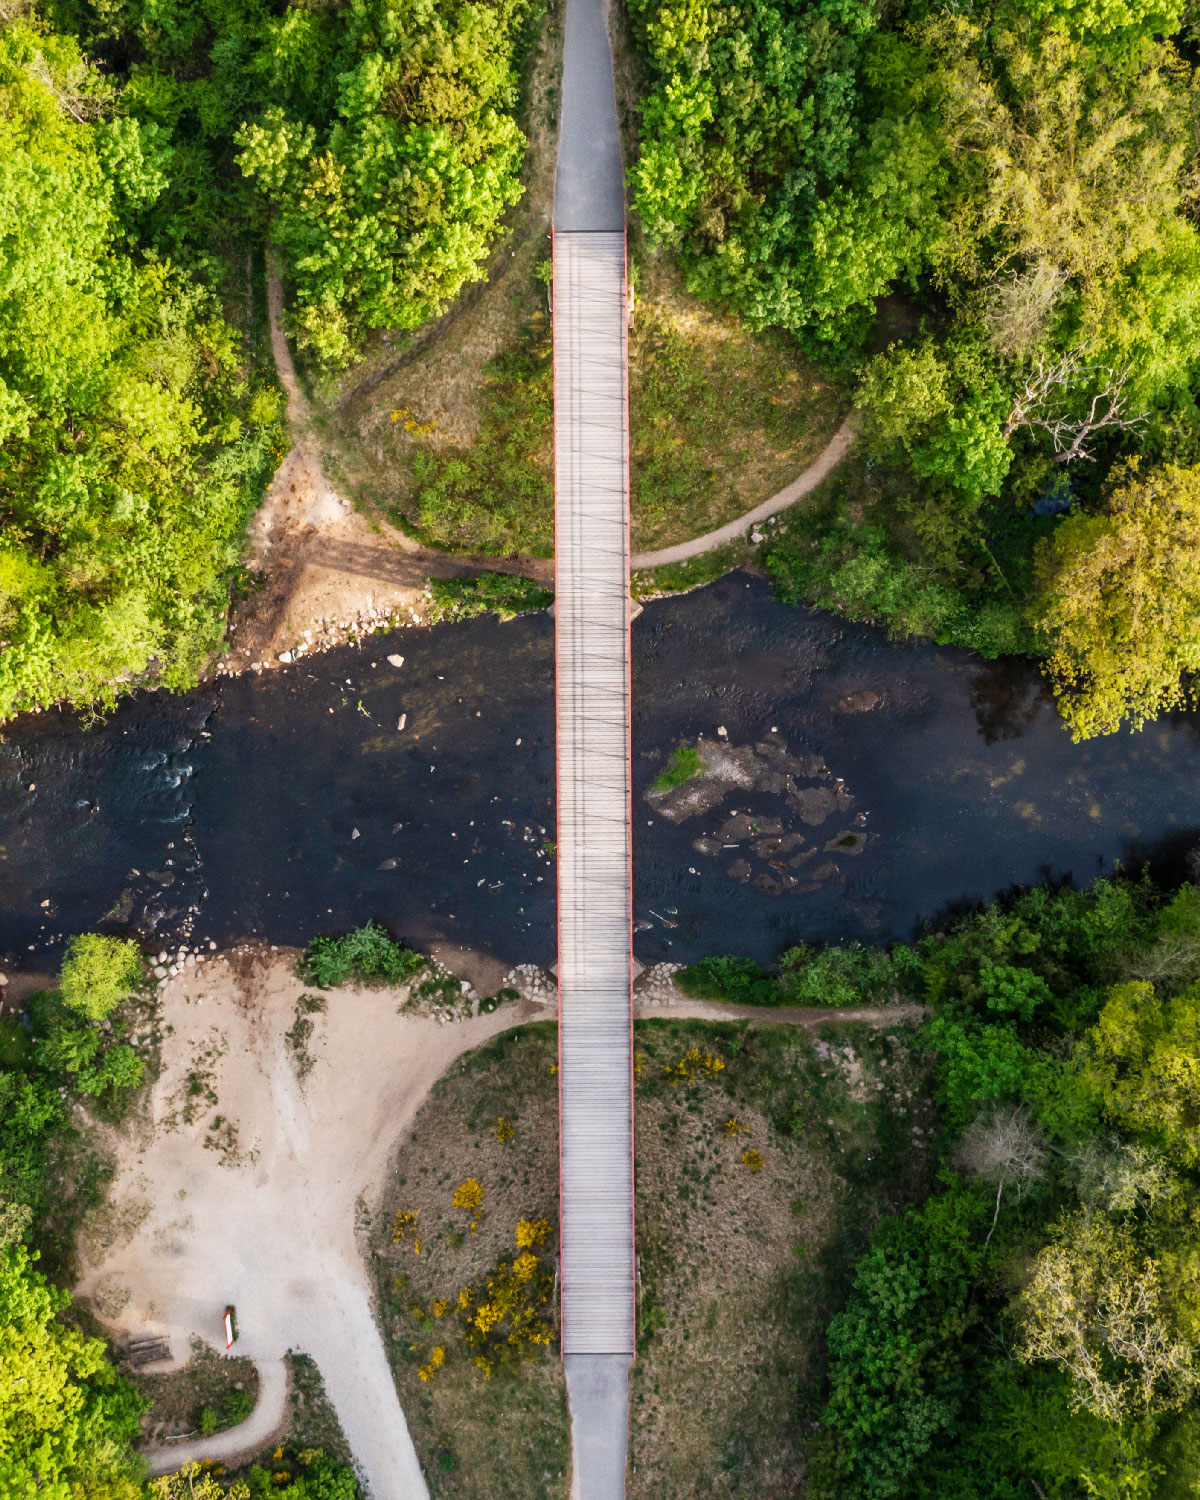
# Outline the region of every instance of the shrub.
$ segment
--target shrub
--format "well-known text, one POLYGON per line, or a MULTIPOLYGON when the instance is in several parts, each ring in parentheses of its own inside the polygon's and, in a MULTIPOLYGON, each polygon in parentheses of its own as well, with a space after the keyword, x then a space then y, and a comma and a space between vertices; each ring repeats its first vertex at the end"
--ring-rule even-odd
POLYGON ((780 1004, 782 998, 778 984, 768 972, 748 958, 711 956, 676 971, 675 982, 684 993, 692 998, 720 1000, 749 1005, 772 1006, 780 1004))
POLYGON ((298 962, 297 973, 302 980, 323 989, 342 985, 352 979, 361 981, 380 980, 395 983, 412 976, 425 967, 427 960, 420 954, 393 940, 382 926, 371 922, 342 936, 320 936, 310 942, 298 962))
POLYGON ((791 1004, 835 1007, 871 1004, 893 998, 904 979, 915 971, 918 960, 913 950, 898 946, 892 953, 853 942, 842 946, 817 946, 801 943, 787 950, 779 961, 780 978, 778 988, 782 999, 791 1004))
POLYGON ((69 940, 61 972, 60 987, 64 1003, 91 1020, 102 1020, 139 984, 143 975, 143 963, 136 944, 132 941, 92 933, 75 936, 69 940))
POLYGON ((520 613, 546 609, 554 602, 554 593, 534 580, 518 575, 486 572, 473 578, 429 579, 428 586, 430 595, 429 618, 432 622, 458 621, 472 618, 490 612, 507 621, 520 613))
POLYGON ((666 769, 653 782, 652 789, 656 791, 668 791, 684 783, 701 772, 703 768, 703 763, 697 750, 692 746, 681 746, 676 748, 666 769))

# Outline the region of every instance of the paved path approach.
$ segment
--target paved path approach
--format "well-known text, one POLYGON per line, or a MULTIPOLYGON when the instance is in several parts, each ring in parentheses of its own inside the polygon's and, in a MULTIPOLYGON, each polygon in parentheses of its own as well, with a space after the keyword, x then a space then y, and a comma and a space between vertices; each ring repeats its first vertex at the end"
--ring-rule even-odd
POLYGON ((627 388, 627 305, 623 182, 611 57, 603 0, 567 0, 553 252, 556 537, 556 609, 562 1346, 572 1426, 572 1500, 623 1500, 628 1445, 629 1377, 634 1347, 634 1302, 631 943, 629 490, 627 388))

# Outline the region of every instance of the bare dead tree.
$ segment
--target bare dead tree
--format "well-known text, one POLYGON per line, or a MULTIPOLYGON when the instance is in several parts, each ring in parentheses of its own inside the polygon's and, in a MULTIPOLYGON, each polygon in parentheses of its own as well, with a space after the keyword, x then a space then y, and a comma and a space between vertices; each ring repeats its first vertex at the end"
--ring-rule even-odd
POLYGON ((1040 428, 1051 436, 1057 462, 1065 465, 1078 459, 1092 459, 1090 440, 1099 432, 1106 429, 1129 431, 1140 429, 1147 420, 1146 413, 1129 414, 1130 397, 1125 388, 1132 370, 1132 364, 1117 372, 1111 367, 1083 364, 1078 353, 1073 351, 1050 363, 1043 355, 1015 398, 1005 425, 1005 439, 1020 427, 1040 428), (1064 395, 1089 384, 1095 388, 1084 415, 1078 415, 1064 404, 1053 410, 1055 393, 1064 395))
POLYGON ((997 1190, 993 1220, 984 1244, 989 1243, 997 1224, 1004 1190, 1011 1183, 1019 1199, 1039 1180, 1043 1173, 1046 1153, 1043 1132, 1022 1105, 975 1121, 965 1133, 957 1154, 960 1167, 996 1184, 997 1190))
POLYGON ((992 346, 999 355, 1009 358, 1033 350, 1046 334, 1051 316, 1070 277, 1064 269, 1045 263, 1040 263, 1023 271, 995 277, 986 297, 984 316, 992 346))

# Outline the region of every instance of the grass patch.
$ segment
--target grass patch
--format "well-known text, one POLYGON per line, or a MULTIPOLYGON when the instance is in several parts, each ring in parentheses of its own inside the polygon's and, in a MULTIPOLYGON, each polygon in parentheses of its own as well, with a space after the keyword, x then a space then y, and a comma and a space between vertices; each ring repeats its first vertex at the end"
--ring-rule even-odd
POLYGON ((803 1489, 806 1436, 823 1403, 824 1328, 847 1294, 852 1268, 879 1217, 929 1192, 933 1111, 927 1101, 928 1063, 906 1030, 881 1033, 842 1023, 816 1038, 790 1027, 652 1021, 636 1026, 637 1217, 642 1281, 639 1303, 639 1358, 634 1370, 630 1500, 698 1500, 716 1493, 766 1500, 789 1500, 803 1489))
POLYGON ((320 936, 310 941, 297 963, 297 973, 302 980, 322 989, 339 986, 351 981, 397 983, 419 972, 428 965, 428 960, 421 954, 392 939, 382 926, 368 921, 364 926, 339 936, 320 936))
MULTIPOLYGON (((518 1253, 518 1225, 546 1223, 533 1249, 539 1265, 530 1285, 552 1274, 558 1207, 556 1028, 543 1024, 508 1033, 463 1058, 436 1084, 396 1157, 370 1231, 380 1320, 403 1407, 433 1494, 488 1500, 566 1499, 569 1471, 568 1429, 562 1373, 556 1346, 525 1347, 531 1358, 500 1359, 489 1377, 473 1362, 481 1350, 465 1338, 466 1313, 489 1296, 488 1284, 518 1253), (458 1296, 469 1287, 473 1294, 464 1310, 458 1296)), ((536 1321, 554 1315, 553 1299, 530 1309, 536 1321)))
MULTIPOLYGON (((342 1465, 352 1465, 353 1458, 336 1413, 325 1393, 323 1382, 315 1361, 305 1354, 290 1350, 286 1357, 289 1369, 290 1381, 291 1424, 287 1448, 299 1452, 319 1450, 342 1465)), ((266 1467, 277 1468, 276 1464, 267 1461, 266 1467)))
POLYGON ((738 517, 791 481, 817 456, 836 430, 844 401, 838 390, 786 340, 770 333, 752 335, 735 319, 687 294, 668 259, 642 251, 637 257, 635 314, 630 339, 631 518, 635 550, 648 550, 698 536, 738 517))
POLYGON ((520 551, 543 556, 552 555, 554 524, 552 457, 552 375, 549 321, 540 311, 527 321, 519 343, 488 362, 478 398, 478 426, 474 442, 462 445, 430 444, 413 418, 405 413, 402 418, 416 439, 411 454, 412 493, 401 515, 425 541, 444 549, 493 553, 520 551))
POLYGON ((167 1373, 128 1373, 129 1380, 149 1404, 145 1430, 148 1442, 156 1443, 169 1436, 195 1433, 206 1436, 236 1425, 248 1418, 257 1400, 259 1378, 252 1359, 219 1354, 198 1339, 193 1339, 191 1359, 184 1368, 167 1373))
POLYGON ((429 619, 434 622, 466 620, 487 613, 494 613, 504 621, 524 612, 546 609, 554 602, 554 593, 534 580, 517 575, 486 572, 472 578, 430 579, 428 583, 430 598, 429 619))
POLYGON ((635 599, 644 600, 667 595, 684 593, 713 581, 752 557, 755 549, 748 542, 736 541, 711 550, 687 561, 636 571, 631 575, 631 594, 635 599))
POLYGON ((666 769, 652 782, 652 789, 658 791, 668 791, 683 784, 703 771, 703 763, 697 750, 692 746, 679 746, 674 751, 666 769))

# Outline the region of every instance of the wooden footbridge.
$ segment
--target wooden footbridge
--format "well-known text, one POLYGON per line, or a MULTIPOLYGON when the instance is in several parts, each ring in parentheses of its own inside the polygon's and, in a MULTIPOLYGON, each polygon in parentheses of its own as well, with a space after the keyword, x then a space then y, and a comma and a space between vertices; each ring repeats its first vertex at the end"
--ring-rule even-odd
POLYGON ((553 246, 556 539, 557 862, 558 868, 562 1343, 572 1421, 573 1500, 622 1500, 628 1442, 629 1375, 634 1349, 634 1227, 633 1212, 629 512, 627 381, 627 295, 623 181, 610 51, 602 0, 568 0, 553 246))

